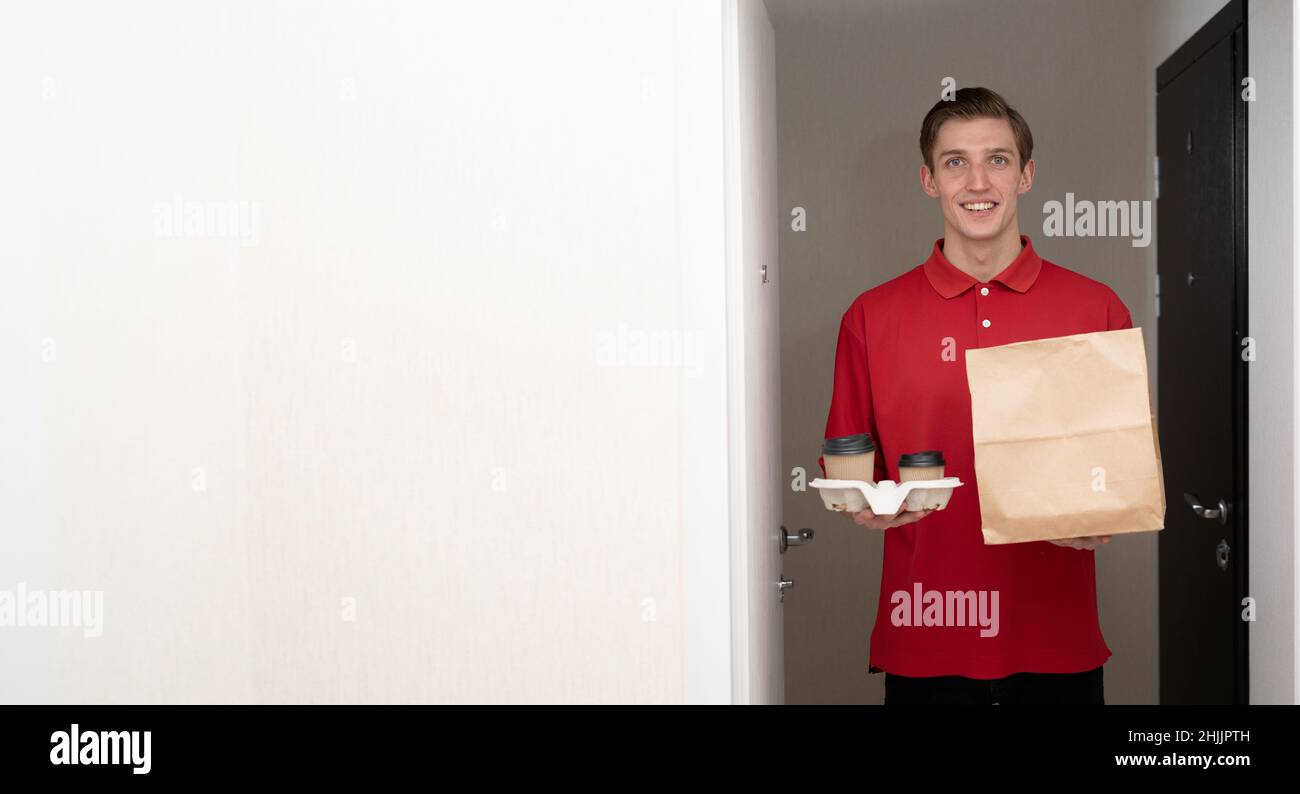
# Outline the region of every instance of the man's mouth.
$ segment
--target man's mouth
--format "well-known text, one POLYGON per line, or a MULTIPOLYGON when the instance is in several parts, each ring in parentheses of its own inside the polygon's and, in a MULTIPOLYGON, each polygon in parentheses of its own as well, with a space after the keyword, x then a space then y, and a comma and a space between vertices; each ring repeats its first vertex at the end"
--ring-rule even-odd
POLYGON ((998 205, 998 202, 989 200, 982 201, 964 202, 960 206, 969 213, 976 217, 982 217, 991 215, 998 205))

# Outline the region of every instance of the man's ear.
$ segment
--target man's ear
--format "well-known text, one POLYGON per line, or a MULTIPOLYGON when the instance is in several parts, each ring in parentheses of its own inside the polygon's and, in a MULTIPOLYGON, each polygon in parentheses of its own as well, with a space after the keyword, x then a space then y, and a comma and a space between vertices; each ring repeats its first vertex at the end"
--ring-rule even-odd
POLYGON ((927 165, 923 163, 920 167, 920 180, 923 191, 932 197, 939 198, 939 192, 932 173, 927 165))
POLYGON ((1029 191, 1032 186, 1036 168, 1035 161, 1031 158, 1022 172, 1018 189, 1018 194, 1023 194, 1029 191))

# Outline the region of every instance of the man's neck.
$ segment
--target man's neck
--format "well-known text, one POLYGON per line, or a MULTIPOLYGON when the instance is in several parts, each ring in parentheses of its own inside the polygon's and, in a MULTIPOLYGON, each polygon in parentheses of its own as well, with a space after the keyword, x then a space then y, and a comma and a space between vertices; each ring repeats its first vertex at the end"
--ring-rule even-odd
POLYGON ((994 239, 988 240, 970 240, 957 235, 946 236, 943 245, 943 254, 950 263, 963 272, 981 282, 987 282, 1011 264, 1020 254, 1023 248, 1017 226, 1009 226, 1005 233, 994 239))

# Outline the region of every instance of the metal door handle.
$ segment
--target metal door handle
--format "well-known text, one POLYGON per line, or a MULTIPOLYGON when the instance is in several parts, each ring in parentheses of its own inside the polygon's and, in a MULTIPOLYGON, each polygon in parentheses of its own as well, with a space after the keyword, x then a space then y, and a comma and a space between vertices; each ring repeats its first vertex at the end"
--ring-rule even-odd
POLYGON ((796 545, 805 545, 813 539, 814 533, 812 529, 805 528, 800 530, 798 534, 789 534, 785 527, 781 525, 781 553, 784 553, 789 546, 796 545))
POLYGON ((1184 499, 1196 515, 1202 518, 1213 520, 1216 519, 1222 524, 1226 525, 1229 511, 1229 504, 1221 498, 1218 502, 1218 508, 1207 508, 1200 503, 1200 498, 1194 494, 1184 492, 1184 499))

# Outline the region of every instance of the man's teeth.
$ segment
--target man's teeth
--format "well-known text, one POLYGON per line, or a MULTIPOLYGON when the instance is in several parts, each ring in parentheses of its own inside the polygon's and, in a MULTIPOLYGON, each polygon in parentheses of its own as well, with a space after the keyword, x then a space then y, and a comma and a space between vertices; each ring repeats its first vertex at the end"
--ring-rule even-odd
POLYGON ((992 209, 995 205, 995 202, 976 202, 974 203, 968 203, 962 204, 963 208, 970 210, 979 211, 992 209))

